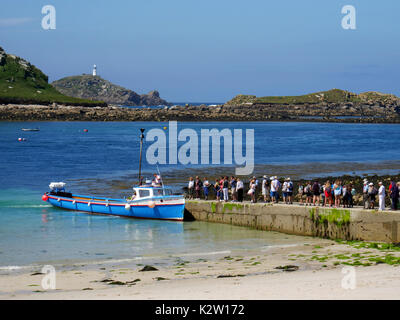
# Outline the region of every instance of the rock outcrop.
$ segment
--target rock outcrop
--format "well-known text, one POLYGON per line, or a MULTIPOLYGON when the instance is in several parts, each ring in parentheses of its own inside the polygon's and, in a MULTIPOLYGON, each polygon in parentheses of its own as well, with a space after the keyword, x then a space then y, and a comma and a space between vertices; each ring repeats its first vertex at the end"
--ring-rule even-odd
POLYGON ((242 107, 224 106, 180 106, 166 107, 162 109, 146 108, 127 108, 114 106, 104 107, 77 107, 61 105, 46 106, 0 105, 0 121, 26 121, 30 120, 61 121, 169 121, 173 120, 180 121, 302 121, 325 122, 368 123, 400 123, 400 117, 399 110, 392 107, 384 107, 372 105, 354 106, 325 106, 317 113, 324 111, 324 116, 303 116, 313 112, 306 109, 296 109, 292 106, 261 106, 242 107))
POLYGON ((400 98, 394 95, 375 92, 368 92, 357 94, 342 90, 336 89, 300 96, 282 96, 260 97, 245 95, 239 95, 226 103, 224 107, 229 109, 233 112, 240 112, 246 115, 252 115, 269 120, 277 119, 282 120, 320 120, 327 121, 346 120, 354 122, 369 122, 373 120, 379 122, 383 122, 387 121, 391 122, 400 117, 400 98))
POLYGON ((27 61, 17 56, 7 53, 0 47, 0 103, 13 103, 28 104, 32 103, 51 104, 55 102, 73 105, 90 106, 95 106, 97 105, 106 106, 105 102, 97 101, 89 101, 66 96, 57 91, 54 87, 48 84, 48 76, 27 61))
POLYGON ((57 90, 66 95, 79 98, 101 100, 111 104, 134 106, 147 106, 170 105, 168 102, 160 98, 158 91, 152 91, 149 93, 140 95, 133 91, 114 84, 98 76, 86 75, 82 75, 80 76, 76 76, 66 77, 53 82, 52 84, 57 90))

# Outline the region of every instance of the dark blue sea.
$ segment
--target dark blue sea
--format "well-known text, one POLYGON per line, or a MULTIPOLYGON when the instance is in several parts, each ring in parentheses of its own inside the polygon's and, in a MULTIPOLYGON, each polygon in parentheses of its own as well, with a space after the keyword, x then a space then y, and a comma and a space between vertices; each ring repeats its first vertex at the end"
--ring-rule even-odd
MULTIPOLYGON (((117 197, 129 195, 132 185, 137 183, 140 128, 161 130, 168 135, 169 123, 145 122, 0 122, 0 268, 50 263, 56 264, 79 262, 133 259, 164 255, 210 254, 232 250, 248 250, 280 243, 296 242, 294 238, 277 234, 238 227, 200 222, 182 222, 147 221, 103 216, 90 216, 84 213, 64 211, 50 206, 40 199, 51 181, 65 181, 68 190, 85 194, 110 195, 117 197), (40 132, 22 132, 21 128, 39 128, 40 132), (17 138, 26 138, 20 143, 17 138)), ((294 177, 334 174, 400 173, 400 150, 397 146, 400 138, 400 126, 389 124, 364 124, 260 122, 253 123, 183 122, 178 124, 178 129, 193 129, 200 134, 200 129, 254 129, 255 175, 269 174, 290 175, 294 177)), ((222 174, 232 169, 232 165, 159 165, 166 184, 171 184, 176 192, 180 192, 189 176, 198 172, 202 174, 222 174)), ((145 175, 150 176, 158 169, 147 163, 144 156, 143 169, 145 175)), ((144 153, 150 144, 145 143, 144 153)))

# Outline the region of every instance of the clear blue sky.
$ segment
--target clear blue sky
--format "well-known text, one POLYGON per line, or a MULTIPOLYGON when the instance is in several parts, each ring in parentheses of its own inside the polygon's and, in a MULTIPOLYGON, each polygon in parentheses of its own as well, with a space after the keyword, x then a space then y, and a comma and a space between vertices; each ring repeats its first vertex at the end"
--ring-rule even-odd
POLYGON ((302 0, 240 0, 118 0, 114 1, 98 0, 2 0, 0 15, 0 44, 6 51, 25 58, 48 74, 51 81, 67 76, 91 72, 92 65, 97 63, 99 76, 140 93, 144 93, 154 89, 159 90, 162 97, 172 102, 223 102, 240 93, 260 96, 271 95, 295 95, 334 88, 346 89, 355 92, 374 90, 400 95, 398 83, 400 50, 400 0, 371 1, 361 0, 344 1, 302 0), (45 31, 41 27, 42 7, 48 4, 54 5, 57 11, 56 30, 45 31), (353 5, 357 9, 357 30, 344 30, 341 26, 342 15, 341 10, 344 5, 353 5))

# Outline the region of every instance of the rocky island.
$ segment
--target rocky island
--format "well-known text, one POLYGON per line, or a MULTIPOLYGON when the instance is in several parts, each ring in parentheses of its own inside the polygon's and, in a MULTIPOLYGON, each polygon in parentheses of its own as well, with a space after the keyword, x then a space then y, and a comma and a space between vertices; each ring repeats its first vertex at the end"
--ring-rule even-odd
POLYGON ((304 121, 382 123, 400 123, 400 98, 394 95, 375 92, 368 92, 357 94, 345 90, 335 89, 298 96, 275 96, 257 97, 253 95, 238 95, 224 104, 209 106, 204 105, 198 106, 174 106, 162 99, 157 91, 140 95, 133 91, 114 84, 96 75, 86 75, 67 77, 48 84, 48 78, 44 73, 24 59, 7 53, 0 47, 0 120, 5 121, 115 121, 167 121, 171 120, 184 121, 304 121), (164 105, 164 108, 126 108, 118 105, 139 106, 153 106, 164 105))
POLYGON ((66 77, 53 82, 52 85, 60 92, 68 96, 85 99, 92 99, 104 101, 110 104, 133 106, 146 106, 171 105, 170 103, 160 98, 159 92, 155 90, 152 91, 147 94, 140 95, 133 91, 114 84, 104 79, 97 75, 85 75, 66 77))
MULTIPOLYGON (((357 94, 348 91, 337 89, 333 89, 328 91, 318 92, 300 96, 273 96, 256 98, 256 96, 246 95, 239 95, 227 102, 224 106, 234 111, 245 110, 250 111, 267 120, 315 120, 331 121, 346 120, 359 122, 399 122, 400 112, 400 98, 391 94, 385 94, 377 92, 368 92, 357 94)), ((247 111, 246 115, 250 115, 247 111)))
POLYGON ((0 105, 0 120, 14 121, 45 120, 54 120, 61 121, 65 120, 96 121, 168 121, 172 120, 183 121, 306 121, 329 122, 368 123, 400 123, 400 100, 397 96, 373 92, 362 93, 358 95, 344 90, 334 89, 333 90, 311 94, 305 96, 287 97, 270 97, 258 98, 254 96, 248 96, 240 95, 222 105, 212 106, 167 106, 161 109, 143 108, 137 109, 114 106, 98 107, 71 106, 63 104, 54 104, 49 106, 19 105, 14 104, 0 105))

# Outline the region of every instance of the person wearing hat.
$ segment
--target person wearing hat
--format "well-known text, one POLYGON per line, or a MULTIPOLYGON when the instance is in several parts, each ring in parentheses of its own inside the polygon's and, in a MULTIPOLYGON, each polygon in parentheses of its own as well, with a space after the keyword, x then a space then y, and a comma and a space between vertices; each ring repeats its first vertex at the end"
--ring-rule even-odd
POLYGON ((279 199, 278 193, 280 185, 280 183, 277 177, 278 176, 274 176, 272 181, 271 184, 271 201, 274 202, 278 203, 278 199, 279 199))
POLYGON ((286 205, 288 202, 288 183, 286 178, 282 185, 282 195, 283 201, 286 205))
POLYGON ((265 174, 263 177, 262 184, 262 194, 264 198, 264 202, 268 202, 269 189, 269 185, 268 178, 265 174))
POLYGON ((244 185, 240 178, 237 178, 236 190, 237 194, 237 199, 240 203, 241 202, 243 201, 243 197, 244 185))
POLYGON ((274 194, 271 188, 272 184, 273 179, 274 181, 274 176, 271 176, 270 179, 270 189, 269 187, 270 193, 270 201, 273 202, 274 200, 273 201, 274 194))
POLYGON ((375 201, 376 201, 377 189, 375 188, 373 182, 369 183, 368 188, 369 206, 370 209, 374 209, 375 201))
POLYGON ((363 181, 363 201, 364 209, 368 209, 369 208, 369 204, 368 199, 369 201, 368 190, 369 186, 368 185, 368 181, 369 180, 365 179, 363 181))
POLYGON ((385 188, 382 182, 379 182, 379 188, 378 192, 379 198, 379 211, 384 211, 385 209, 385 188))
POLYGON ((259 182, 257 178, 255 177, 257 176, 253 176, 253 180, 255 181, 256 188, 258 186, 259 182))

